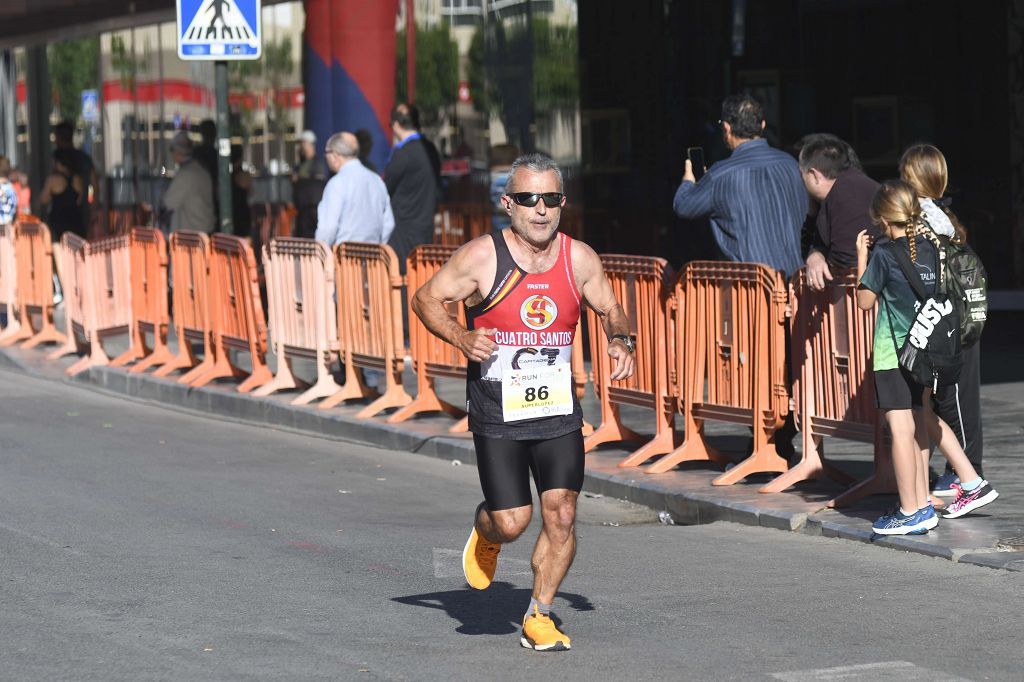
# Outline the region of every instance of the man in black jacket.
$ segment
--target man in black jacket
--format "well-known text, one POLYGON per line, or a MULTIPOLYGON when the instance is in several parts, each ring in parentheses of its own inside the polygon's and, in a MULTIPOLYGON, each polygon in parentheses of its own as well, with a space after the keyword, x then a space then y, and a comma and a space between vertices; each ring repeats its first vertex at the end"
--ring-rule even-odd
POLYGON ((391 158, 385 170, 384 179, 390 198, 395 221, 395 228, 388 243, 395 251, 399 259, 401 273, 405 274, 406 265, 405 259, 414 247, 420 244, 433 242, 433 221, 437 203, 437 185, 432 165, 421 135, 416 129, 407 105, 398 103, 391 112, 391 123, 395 141, 391 158))
POLYGON ((800 150, 799 165, 808 194, 820 204, 810 250, 806 260, 808 285, 815 290, 822 290, 833 278, 831 268, 848 268, 856 265, 856 239, 859 232, 866 229, 875 238, 880 237, 880 229, 870 220, 869 209, 879 184, 864 174, 850 145, 834 135, 819 134, 811 136, 800 150))

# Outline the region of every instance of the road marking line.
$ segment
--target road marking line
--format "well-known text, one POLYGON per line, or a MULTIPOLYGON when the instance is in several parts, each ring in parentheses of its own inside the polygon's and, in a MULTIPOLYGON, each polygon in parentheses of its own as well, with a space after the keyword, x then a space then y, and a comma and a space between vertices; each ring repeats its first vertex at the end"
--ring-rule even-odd
POLYGON ((0 523, 0 528, 7 531, 38 543, 78 556, 83 556, 82 552, 66 546, 63 544, 52 540, 48 538, 15 528, 5 524, 0 523))
POLYGON ((863 682, 970 682, 964 678, 921 667, 907 661, 890 661, 828 668, 772 673, 771 677, 786 682, 822 682, 835 680, 863 682))

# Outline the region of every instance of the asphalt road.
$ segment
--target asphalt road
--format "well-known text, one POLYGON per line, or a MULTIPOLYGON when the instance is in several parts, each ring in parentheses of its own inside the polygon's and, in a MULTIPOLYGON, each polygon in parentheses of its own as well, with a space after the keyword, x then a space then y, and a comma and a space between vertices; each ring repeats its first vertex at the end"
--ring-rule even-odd
POLYGON ((518 623, 530 597, 529 540, 504 548, 495 585, 474 593, 462 582, 459 559, 473 508, 480 499, 475 468, 424 457, 229 423, 126 401, 72 386, 0 370, 0 678, 7 680, 465 679, 930 680, 1021 679, 1023 574, 975 567, 843 541, 726 524, 691 527, 662 526, 649 511, 605 499, 582 500, 578 559, 554 606, 573 641, 573 651, 546 655, 519 648, 518 623))

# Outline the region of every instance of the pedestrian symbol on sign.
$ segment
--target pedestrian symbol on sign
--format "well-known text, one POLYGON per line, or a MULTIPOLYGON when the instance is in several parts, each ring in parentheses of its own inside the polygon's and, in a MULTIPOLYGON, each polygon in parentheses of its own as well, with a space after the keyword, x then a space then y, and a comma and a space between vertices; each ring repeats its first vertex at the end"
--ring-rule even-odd
POLYGON ((179 56, 183 59, 258 59, 261 53, 260 24, 260 0, 178 0, 178 30, 179 56))

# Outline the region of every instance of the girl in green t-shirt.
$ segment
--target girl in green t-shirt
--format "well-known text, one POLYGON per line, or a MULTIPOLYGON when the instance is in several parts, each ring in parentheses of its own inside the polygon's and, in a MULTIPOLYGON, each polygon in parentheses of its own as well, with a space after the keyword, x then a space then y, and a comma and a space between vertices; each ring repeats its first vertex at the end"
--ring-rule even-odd
MULTIPOLYGON (((925 238, 921 207, 913 187, 899 179, 882 183, 876 194, 871 209, 871 215, 895 246, 877 249, 869 256, 871 238, 865 229, 857 238, 858 306, 864 310, 872 309, 881 296, 884 305, 877 316, 873 364, 877 402, 892 434, 892 456, 900 501, 899 508, 879 518, 872 526, 874 532, 887 535, 924 534, 939 522, 928 496, 927 471, 922 453, 930 447, 927 426, 939 420, 932 408, 931 390, 919 384, 899 366, 895 349, 903 342, 915 316, 917 299, 890 248, 907 248, 926 290, 932 290, 939 276, 936 244, 925 238)), ((999 495, 977 473, 954 438, 952 443, 942 442, 943 450, 959 476, 970 502, 945 515, 948 519, 961 516, 994 500, 999 495)))

